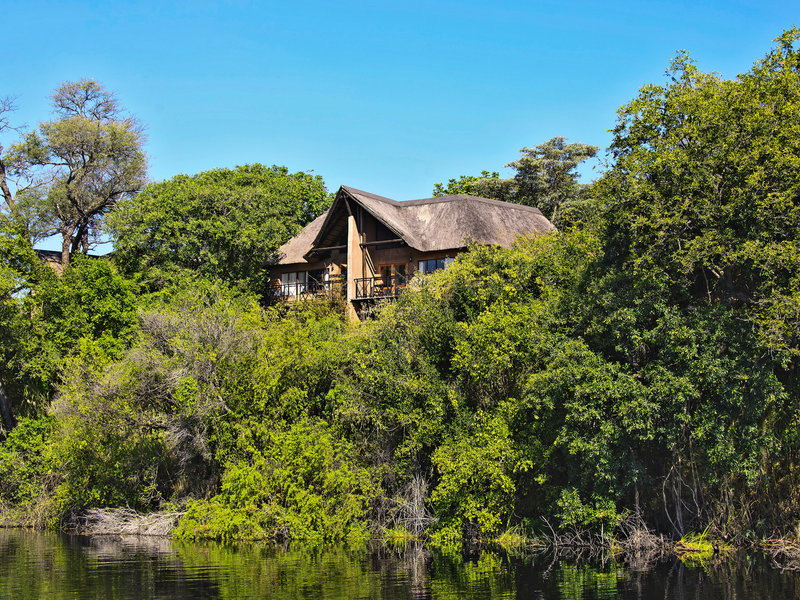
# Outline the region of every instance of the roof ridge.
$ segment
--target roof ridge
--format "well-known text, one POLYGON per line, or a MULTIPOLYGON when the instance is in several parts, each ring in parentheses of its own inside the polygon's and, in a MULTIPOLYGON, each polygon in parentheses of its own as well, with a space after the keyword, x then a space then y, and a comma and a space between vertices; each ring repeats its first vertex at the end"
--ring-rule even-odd
POLYGON ((452 202, 461 199, 471 200, 512 209, 517 209, 542 214, 539 208, 521 204, 466 194, 456 194, 450 195, 403 201, 396 203, 401 206, 416 206, 446 202, 452 202))
POLYGON ((442 196, 436 196, 427 198, 398 201, 393 199, 348 186, 341 185, 341 188, 352 194, 362 195, 401 208, 409 206, 415 206, 445 202, 451 202, 460 199, 465 199, 474 200, 489 204, 528 211, 544 215, 539 208, 512 202, 501 201, 501 200, 461 193, 442 196))
POLYGON ((393 205, 397 205, 401 203, 391 198, 381 196, 373 193, 343 185, 339 187, 352 195, 355 194, 364 196, 393 205))

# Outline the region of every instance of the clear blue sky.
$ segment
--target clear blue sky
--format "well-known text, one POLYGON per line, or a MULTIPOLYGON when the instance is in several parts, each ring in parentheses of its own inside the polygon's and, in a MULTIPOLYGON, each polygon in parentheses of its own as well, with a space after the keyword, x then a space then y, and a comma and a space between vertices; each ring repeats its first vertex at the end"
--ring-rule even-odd
POLYGON ((795 1, 635 2, 440 2, 227 2, 23 2, 0 0, 4 54, 0 66, 0 96, 16 96, 19 121, 32 126, 49 117, 49 94, 61 81, 92 77, 116 92, 122 104, 147 126, 150 179, 161 180, 179 174, 255 162, 281 165, 322 175, 331 191, 344 184, 398 199, 429 197, 434 183, 463 174, 499 169, 518 156, 518 150, 558 135, 605 148, 618 106, 632 99, 642 84, 662 81, 665 68, 678 49, 688 49, 701 69, 733 77, 765 54, 780 31, 800 21, 800 5, 795 1))

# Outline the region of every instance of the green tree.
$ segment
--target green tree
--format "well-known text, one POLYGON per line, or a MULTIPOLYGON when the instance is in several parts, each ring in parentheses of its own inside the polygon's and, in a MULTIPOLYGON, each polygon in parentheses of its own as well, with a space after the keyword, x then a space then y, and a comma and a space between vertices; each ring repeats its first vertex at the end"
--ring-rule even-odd
POLYGON ((461 176, 457 179, 449 179, 447 186, 436 182, 433 191, 434 196, 457 194, 468 194, 527 205, 539 208, 545 216, 554 221, 558 219, 561 207, 568 207, 575 215, 568 218, 570 222, 585 216, 588 197, 588 186, 578 183, 577 166, 586 160, 595 156, 598 150, 596 146, 579 143, 566 144, 566 138, 559 136, 533 147, 521 149, 522 157, 505 165, 517 171, 513 178, 501 178, 497 172, 482 171, 480 176, 461 176))
POLYGON ((456 179, 450 179, 446 187, 441 183, 435 183, 433 193, 434 197, 459 194, 464 194, 506 201, 514 201, 515 188, 513 179, 500 178, 499 173, 495 172, 482 171, 480 177, 463 175, 456 179))
POLYGON ((800 353, 800 213, 797 201, 800 189, 800 140, 795 132, 800 125, 800 54, 796 48, 800 31, 793 29, 779 37, 777 46, 749 72, 732 81, 700 72, 685 52, 678 55, 670 67, 667 86, 646 85, 635 100, 620 109, 611 150, 615 165, 597 186, 608 207, 608 244, 611 257, 643 278, 659 277, 666 285, 662 288, 677 302, 721 303, 736 310, 758 327, 763 345, 787 359, 800 353))
POLYGON ((204 172, 193 176, 179 175, 168 181, 148 185, 142 193, 119 204, 109 219, 109 226, 114 235, 117 258, 130 272, 151 269, 167 272, 185 269, 240 285, 257 293, 263 293, 268 279, 268 267, 275 258, 277 249, 303 226, 327 209, 331 201, 321 177, 302 172, 291 173, 284 167, 254 164, 204 172))
POLYGON ((0 429, 11 430, 15 424, 14 408, 19 409, 20 400, 17 393, 21 367, 28 362, 24 359, 35 333, 31 325, 30 315, 25 308, 25 299, 29 290, 43 279, 52 275, 38 259, 29 241, 19 225, 0 213, 0 429))
POLYGON ((514 178, 517 191, 517 202, 539 208, 549 219, 555 219, 561 206, 571 201, 578 200, 586 188, 577 182, 578 175, 575 170, 580 163, 596 155, 598 147, 581 143, 566 144, 566 138, 557 136, 540 145, 519 150, 524 155, 505 166, 515 168, 516 174, 514 178))
MULTIPOLYGON (((693 520, 705 523, 715 511, 722 526, 756 527, 752 506, 758 505, 761 519, 784 525, 791 514, 762 499, 777 497, 777 481, 796 486, 797 431, 799 326, 800 286, 800 212, 797 208, 800 144, 795 133, 800 125, 800 56, 796 48, 800 32, 791 29, 778 38, 776 47, 747 72, 730 81, 699 71, 686 53, 680 53, 670 66, 666 85, 646 85, 632 102, 621 108, 610 151, 615 163, 594 189, 605 210, 603 270, 592 284, 582 335, 594 352, 620 365, 642 383, 659 410, 653 433, 662 452, 639 453, 648 476, 662 482, 665 495, 663 517, 679 532, 693 520)), ((797 508, 797 499, 789 492, 786 504, 797 508)))
MULTIPOLYGON (((65 82, 53 93, 52 102, 56 119, 42 123, 37 130, 29 132, 0 159, 0 183, 6 211, 17 220, 26 224, 29 236, 34 239, 56 234, 62 238, 62 262, 65 266, 76 252, 86 253, 102 234, 104 214, 117 202, 138 192, 145 183, 146 160, 142 147, 144 140, 142 125, 123 111, 113 93, 105 89, 96 80, 86 79, 75 82, 65 82)), ((2 120, 3 112, 7 116, 13 105, 7 100, 0 107, 0 129, 9 127, 8 122, 2 120)))

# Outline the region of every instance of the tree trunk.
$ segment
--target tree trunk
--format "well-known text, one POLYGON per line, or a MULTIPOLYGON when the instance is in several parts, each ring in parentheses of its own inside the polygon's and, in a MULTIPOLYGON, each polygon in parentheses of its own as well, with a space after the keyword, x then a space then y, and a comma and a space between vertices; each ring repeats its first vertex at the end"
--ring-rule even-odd
POLYGON ((0 381, 0 417, 2 417, 2 421, 6 434, 11 432, 11 430, 15 427, 16 423, 2 383, 0 381))
POLYGON ((7 208, 13 213, 14 207, 14 197, 11 192, 7 183, 6 168, 5 163, 0 159, 0 189, 7 208))
POLYGON ((88 245, 88 223, 82 219, 74 228, 72 236, 71 251, 71 255, 75 255, 83 249, 83 253, 86 254, 86 250, 88 245))
POLYGON ((63 267, 68 266, 70 261, 70 253, 72 242, 72 237, 74 230, 74 226, 70 226, 67 230, 62 233, 62 240, 61 263, 63 267))

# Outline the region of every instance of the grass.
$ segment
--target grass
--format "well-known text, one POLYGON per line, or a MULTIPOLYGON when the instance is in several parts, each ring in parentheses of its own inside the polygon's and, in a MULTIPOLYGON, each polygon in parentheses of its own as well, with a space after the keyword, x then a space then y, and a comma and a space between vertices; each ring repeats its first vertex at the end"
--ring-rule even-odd
POLYGON ((733 547, 723 543, 716 543, 709 539, 707 529, 701 533, 689 533, 685 535, 675 544, 673 549, 675 553, 682 562, 688 566, 692 567, 705 565, 715 554, 721 555, 729 553, 733 547))
POLYGON ((419 541, 419 537, 414 534, 403 527, 399 527, 397 528, 392 528, 384 529, 383 534, 383 542, 388 545, 398 547, 403 547, 415 541, 419 541))
POLYGON ((524 549, 532 545, 534 541, 526 535, 524 529, 520 526, 515 526, 506 530, 498 537, 492 540, 507 552, 511 553, 516 550, 524 549))

